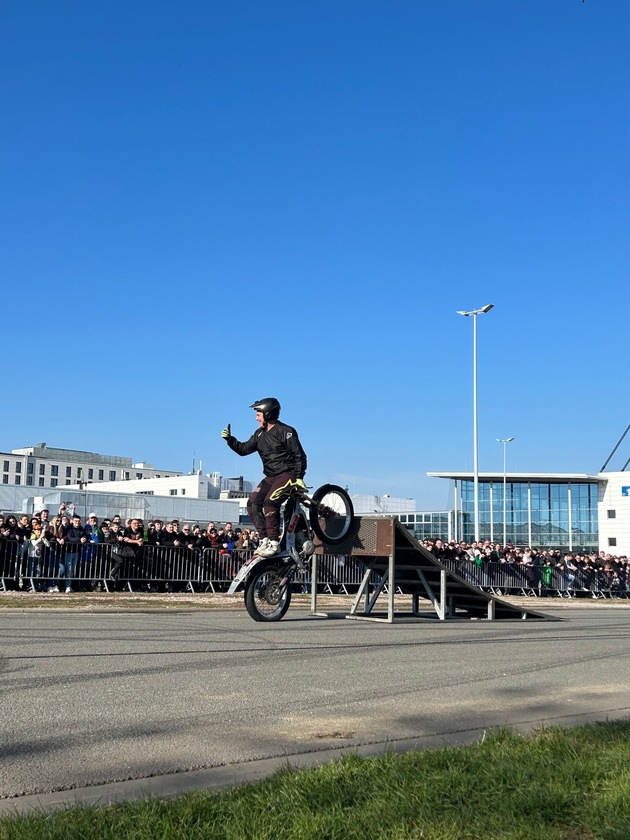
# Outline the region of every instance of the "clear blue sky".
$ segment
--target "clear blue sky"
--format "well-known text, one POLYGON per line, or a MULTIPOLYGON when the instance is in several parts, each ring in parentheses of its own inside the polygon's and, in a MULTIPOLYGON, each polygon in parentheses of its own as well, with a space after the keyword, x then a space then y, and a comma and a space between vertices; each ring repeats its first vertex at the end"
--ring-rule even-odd
POLYGON ((502 449, 494 438, 511 436, 509 470, 596 472, 630 419, 626 352, 628 315, 630 3, 607 0, 478 0, 202 2, 24 0, 3 4, 0 49, 3 124, 0 193, 3 377, 0 450, 37 443, 123 455, 187 472, 195 455, 206 470, 258 479, 261 462, 231 454, 219 437, 227 421, 242 440, 256 428, 249 403, 268 394, 280 397, 285 421, 297 427, 310 460, 308 483, 339 482, 354 491, 415 497, 420 507, 444 508, 448 501, 448 482, 425 478, 426 471, 472 469, 472 322, 454 313, 492 302, 496 308, 478 319, 479 470, 502 469, 502 449))

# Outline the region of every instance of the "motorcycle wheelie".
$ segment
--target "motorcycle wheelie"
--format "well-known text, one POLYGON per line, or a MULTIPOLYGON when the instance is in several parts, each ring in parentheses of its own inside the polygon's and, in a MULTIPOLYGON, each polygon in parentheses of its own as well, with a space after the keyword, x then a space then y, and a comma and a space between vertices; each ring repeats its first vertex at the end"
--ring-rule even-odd
POLYGON ((261 537, 261 542, 253 557, 244 563, 228 591, 231 595, 244 583, 246 608, 251 617, 258 621, 278 621, 287 612, 291 598, 291 585, 295 575, 304 570, 315 549, 314 535, 326 546, 338 545, 346 539, 354 520, 352 503, 346 491, 334 485, 324 485, 310 496, 303 480, 307 460, 296 430, 279 420, 281 405, 275 397, 267 397, 252 404, 259 427, 247 442, 238 441, 231 433, 230 424, 223 430, 222 435, 229 447, 239 455, 247 455, 257 451, 262 459, 265 476, 249 497, 247 508, 249 516, 261 537))
POLYGON ((316 547, 314 537, 318 537, 324 545, 333 546, 342 543, 349 534, 354 518, 352 501, 344 489, 327 483, 310 496, 299 484, 291 488, 282 511, 283 527, 279 553, 271 557, 263 557, 256 553, 245 562, 232 582, 227 594, 234 594, 243 583, 245 604, 248 613, 255 621, 278 621, 284 616, 290 605, 293 579, 301 572, 305 570, 316 547))

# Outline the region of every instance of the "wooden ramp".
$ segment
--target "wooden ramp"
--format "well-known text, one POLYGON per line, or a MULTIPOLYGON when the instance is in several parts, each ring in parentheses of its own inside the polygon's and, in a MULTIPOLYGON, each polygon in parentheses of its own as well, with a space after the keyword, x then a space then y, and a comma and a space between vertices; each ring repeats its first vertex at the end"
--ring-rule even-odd
MULTIPOLYGON (((334 553, 358 558, 365 566, 365 571, 351 609, 345 618, 389 622, 412 618, 437 620, 478 619, 492 620, 519 619, 559 620, 541 613, 523 609, 482 591, 448 569, 420 544, 395 516, 357 517, 352 534, 343 545, 334 547, 322 546, 318 553, 334 553), (409 597, 405 598, 406 610, 400 610, 400 595, 411 596, 411 608, 409 608, 409 597)), ((317 615, 317 586, 312 586, 311 611, 317 615)), ((317 553, 314 557, 313 578, 317 581, 317 553)))

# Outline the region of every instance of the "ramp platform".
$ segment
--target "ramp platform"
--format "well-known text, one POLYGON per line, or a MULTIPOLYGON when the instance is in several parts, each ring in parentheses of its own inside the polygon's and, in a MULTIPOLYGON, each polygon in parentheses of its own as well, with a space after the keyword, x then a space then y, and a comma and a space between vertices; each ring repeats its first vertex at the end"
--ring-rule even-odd
MULTIPOLYGON (((333 547, 322 546, 317 552, 340 554, 358 559, 365 565, 365 571, 351 609, 345 618, 388 622, 411 617, 437 620, 472 619, 496 620, 519 619, 559 620, 545 614, 523 609, 484 592, 447 568, 419 543, 394 515, 373 517, 359 516, 349 537, 342 545, 333 547), (399 595, 411 596, 411 609, 396 610, 399 595), (382 609, 386 598, 387 610, 382 609)), ((317 615, 317 586, 312 586, 311 611, 317 615)), ((313 560, 313 579, 317 581, 317 553, 313 560)))

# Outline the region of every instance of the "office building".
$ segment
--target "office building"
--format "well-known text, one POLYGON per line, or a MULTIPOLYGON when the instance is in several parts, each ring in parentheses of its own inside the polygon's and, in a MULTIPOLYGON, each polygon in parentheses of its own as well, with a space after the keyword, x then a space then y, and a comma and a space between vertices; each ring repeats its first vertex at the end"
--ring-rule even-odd
POLYGON ((9 453, 0 453, 1 481, 3 485, 23 485, 36 488, 53 488, 72 485, 81 482, 99 483, 109 481, 170 477, 182 474, 173 470, 159 470, 147 462, 135 463, 128 457, 104 455, 92 452, 50 447, 45 442, 32 446, 13 450, 9 453))
MULTIPOLYGON (((505 509, 506 542, 517 546, 552 547, 575 552, 603 550, 612 554, 630 554, 630 473, 621 471, 592 474, 569 473, 563 474, 508 473, 479 473, 478 481, 480 538, 503 543, 505 509)), ((428 476, 452 480, 454 499, 451 538, 472 542, 474 538, 474 475, 469 472, 429 472, 428 476)))

